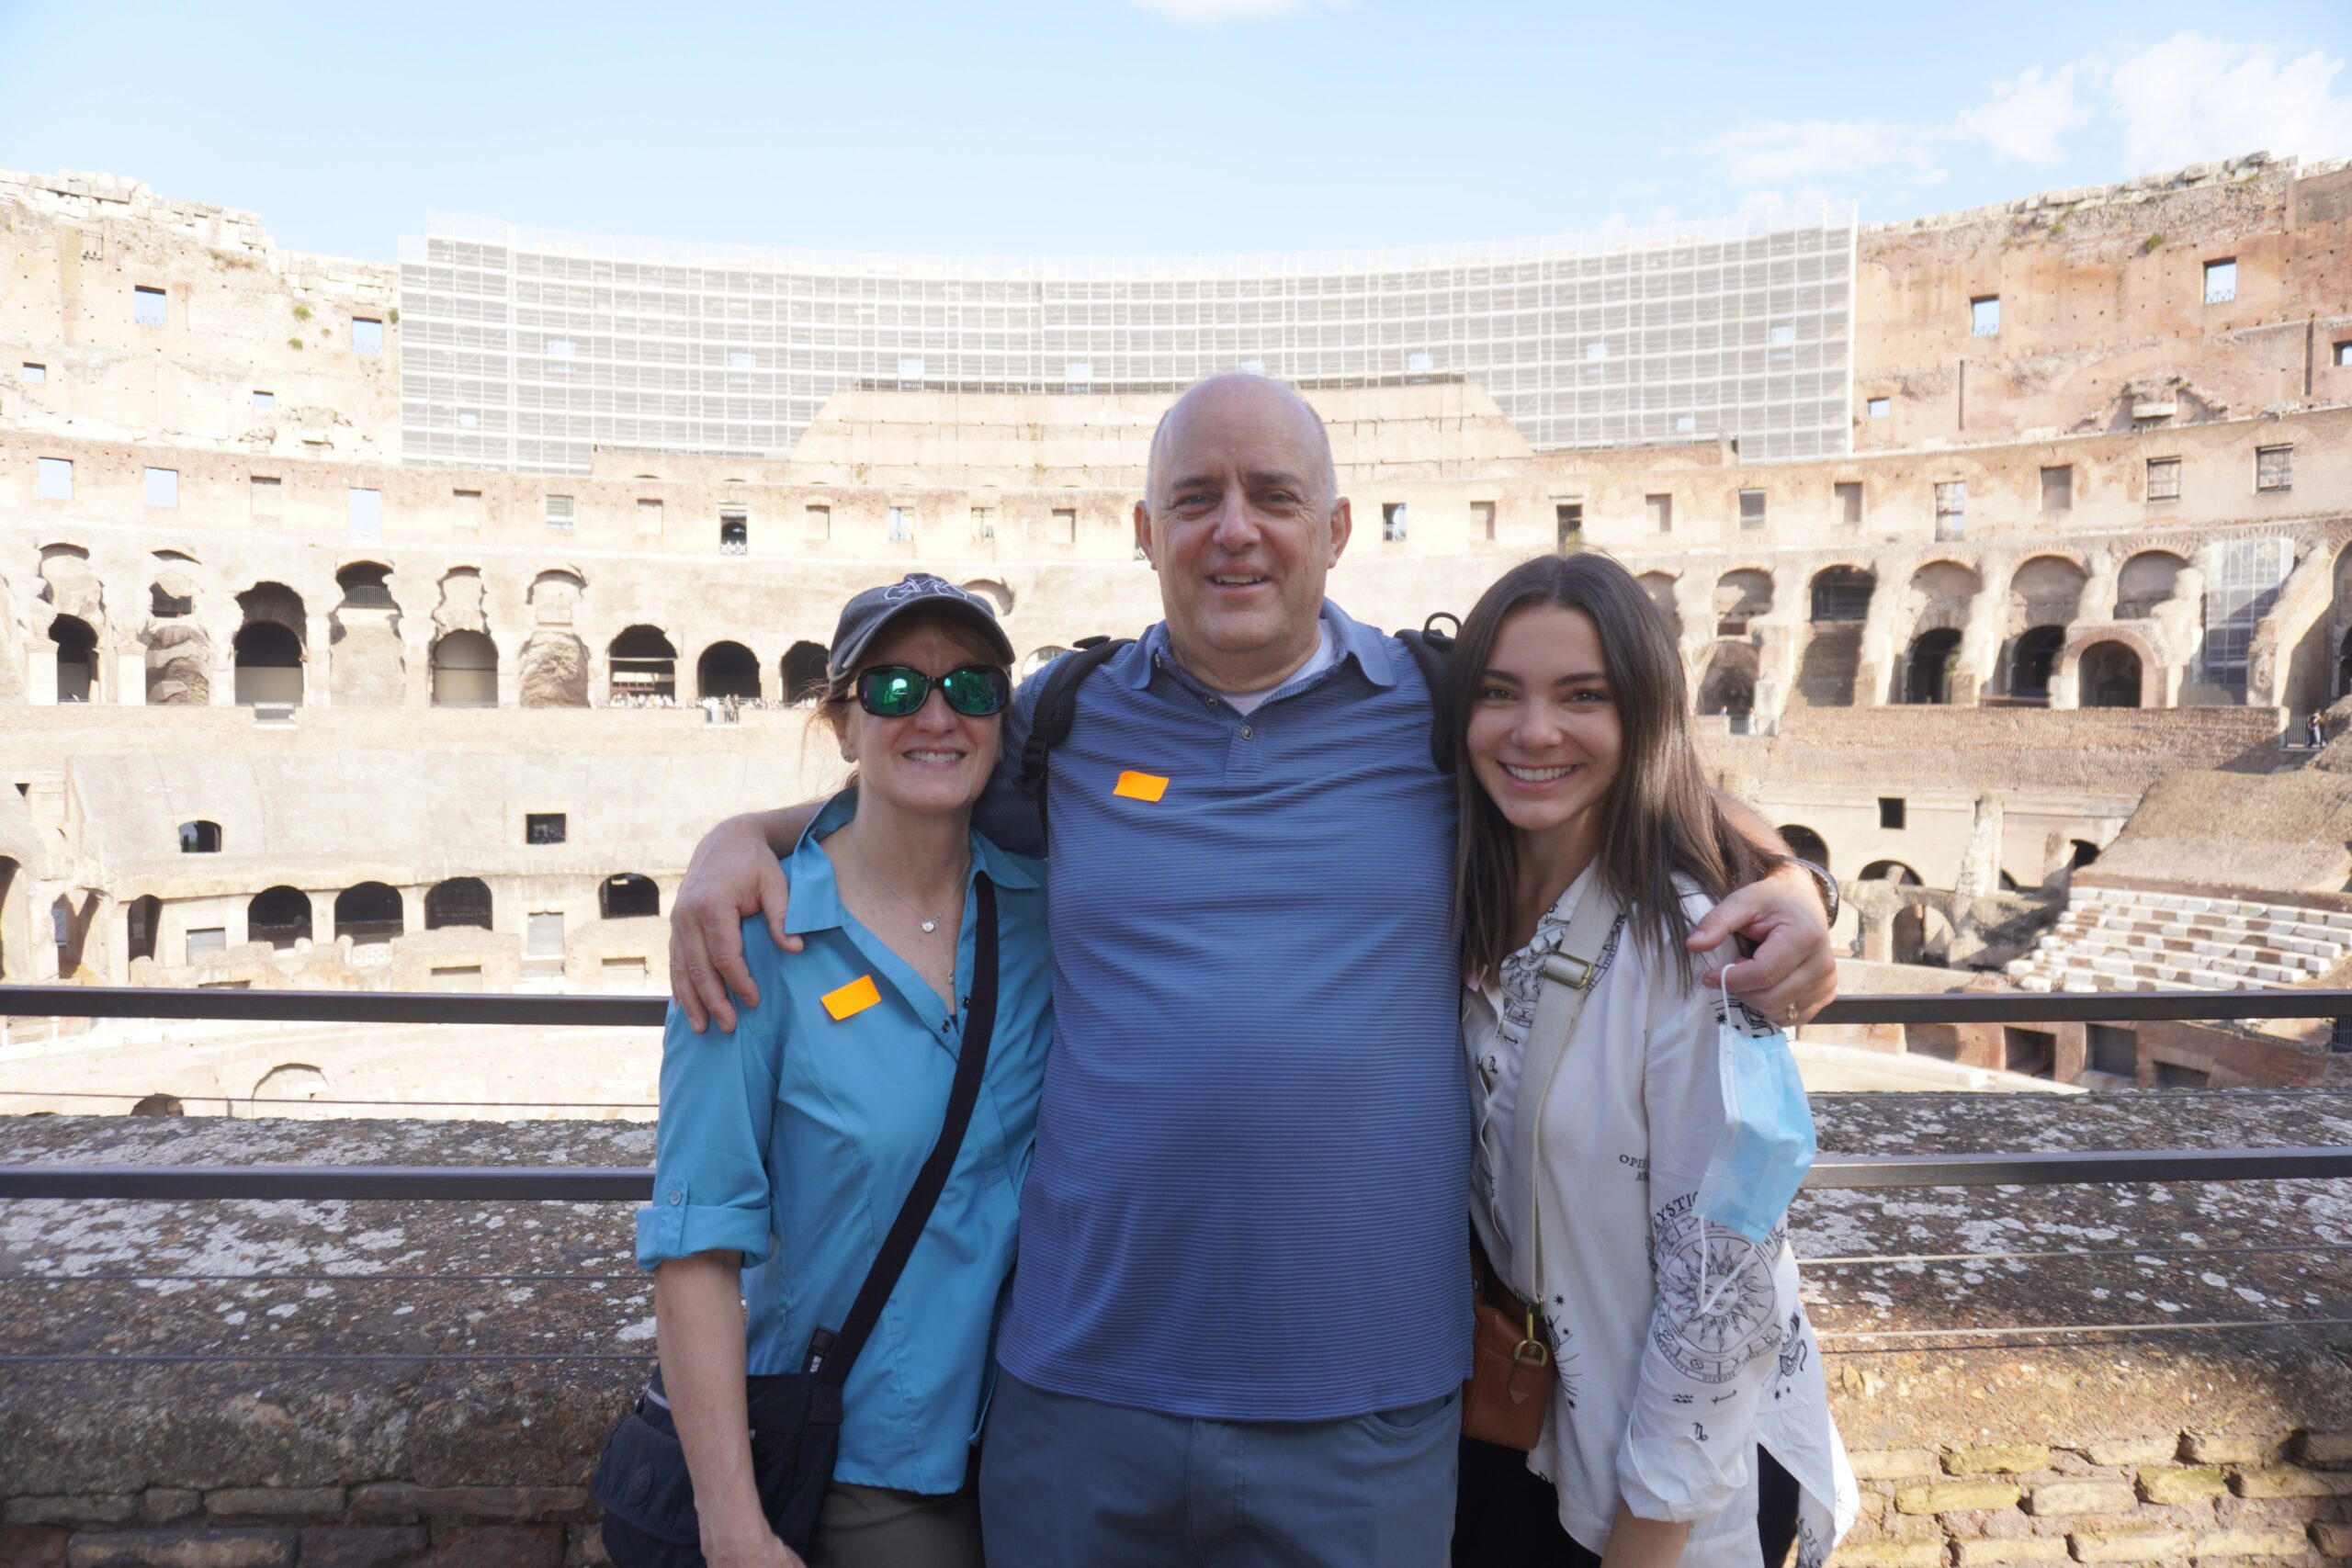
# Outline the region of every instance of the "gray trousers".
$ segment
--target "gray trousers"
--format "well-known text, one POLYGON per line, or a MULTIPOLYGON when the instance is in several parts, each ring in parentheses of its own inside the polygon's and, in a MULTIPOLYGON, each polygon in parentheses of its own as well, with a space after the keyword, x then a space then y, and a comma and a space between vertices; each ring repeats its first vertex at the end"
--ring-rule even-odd
POLYGON ((829 1488, 822 1507, 811 1568, 983 1568, 976 1491, 968 1481, 961 1492, 934 1495, 837 1482, 829 1488))
POLYGON ((1023 1383, 1000 1367, 982 1452, 981 1500, 988 1561, 1013 1568, 1444 1568, 1450 1561, 1460 1418, 1458 1393, 1402 1409, 1325 1422, 1239 1423, 1171 1416, 1053 1393, 1023 1383))

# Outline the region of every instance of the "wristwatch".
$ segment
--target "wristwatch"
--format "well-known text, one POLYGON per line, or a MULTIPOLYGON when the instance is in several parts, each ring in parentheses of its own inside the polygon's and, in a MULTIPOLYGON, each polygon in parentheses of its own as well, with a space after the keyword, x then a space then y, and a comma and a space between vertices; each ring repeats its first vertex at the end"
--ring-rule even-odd
POLYGON ((1792 854, 1776 854, 1767 858, 1773 863, 1793 865, 1807 873, 1817 885, 1825 902, 1827 924, 1834 925, 1842 906, 1838 883, 1824 867, 1792 854))

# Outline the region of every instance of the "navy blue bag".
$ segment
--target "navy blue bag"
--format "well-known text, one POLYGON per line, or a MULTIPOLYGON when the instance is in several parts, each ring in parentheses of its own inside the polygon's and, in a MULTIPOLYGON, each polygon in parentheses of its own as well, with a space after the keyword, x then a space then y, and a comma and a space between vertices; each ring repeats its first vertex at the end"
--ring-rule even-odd
MULTIPOLYGON (((806 1559, 810 1553, 839 1448, 844 1385, 945 1185, 971 1119, 991 1041, 998 993, 998 928, 994 887, 984 873, 977 878, 976 963, 970 1012, 941 1133, 912 1183, 838 1334, 819 1330, 800 1372, 747 1376, 746 1389, 754 1481, 770 1527, 784 1543, 806 1559)), ((592 1480, 592 1492, 605 1511, 602 1538, 616 1568, 704 1568, 692 1482, 659 1371, 608 1440, 592 1480)))

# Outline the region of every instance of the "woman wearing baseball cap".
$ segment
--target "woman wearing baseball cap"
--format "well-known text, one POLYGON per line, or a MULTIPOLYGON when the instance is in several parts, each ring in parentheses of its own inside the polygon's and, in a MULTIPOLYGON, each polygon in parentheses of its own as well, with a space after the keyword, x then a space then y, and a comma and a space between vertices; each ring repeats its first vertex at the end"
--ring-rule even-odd
POLYGON ((758 990, 731 1033, 695 1034, 674 1007, 665 1033, 654 1201, 638 1214, 637 1258, 654 1273, 661 1375, 612 1439, 596 1476, 616 1563, 746 1565, 980 1564, 970 1460, 988 1392, 996 1304, 1013 1259, 1020 1186, 1027 1169, 1053 1018, 1042 868, 974 832, 970 818, 1001 748, 1013 650, 988 604, 937 578, 919 574, 853 597, 838 622, 820 710, 855 771, 784 861, 793 892, 787 927, 803 949, 786 962, 763 918, 744 921, 745 957, 758 990))

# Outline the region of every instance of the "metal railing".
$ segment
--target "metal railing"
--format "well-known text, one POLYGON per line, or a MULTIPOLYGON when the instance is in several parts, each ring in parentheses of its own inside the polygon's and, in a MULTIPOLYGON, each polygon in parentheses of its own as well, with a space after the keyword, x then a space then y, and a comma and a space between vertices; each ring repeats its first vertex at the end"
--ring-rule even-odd
MULTIPOLYGON (((220 1166, 0 1166, 0 1199, 236 1200, 386 1200, 642 1202, 651 1195, 652 1170, 640 1167, 220 1166)), ((668 1013, 664 998, 378 992, 253 991, 0 985, 0 1015, 314 1022, 659 1027, 668 1013)), ((2352 1178, 2352 1146, 1892 1155, 1823 1155, 1806 1179, 1808 1190, 2352 1178)), ((2279 990, 1866 995, 1840 998, 1815 1017, 1820 1023, 2025 1023, 2273 1017, 2352 1017, 2352 990, 2279 990)))

